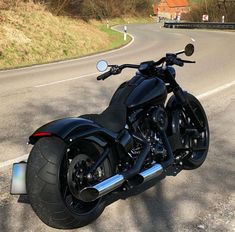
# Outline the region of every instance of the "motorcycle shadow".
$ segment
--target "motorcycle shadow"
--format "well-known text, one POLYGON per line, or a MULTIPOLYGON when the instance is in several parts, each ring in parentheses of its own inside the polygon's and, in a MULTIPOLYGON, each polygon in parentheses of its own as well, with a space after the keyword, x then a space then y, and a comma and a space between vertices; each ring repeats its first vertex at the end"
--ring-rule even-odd
POLYGON ((165 176, 164 175, 160 175, 160 176, 140 185, 139 185, 127 190, 127 191, 113 192, 113 193, 108 195, 106 199, 106 204, 107 206, 118 200, 125 200, 130 197, 138 195, 155 186, 157 186, 157 184, 160 184, 160 180, 164 179, 165 176))
POLYGON ((18 203, 29 204, 30 204, 29 200, 28 195, 20 195, 17 201, 18 203))

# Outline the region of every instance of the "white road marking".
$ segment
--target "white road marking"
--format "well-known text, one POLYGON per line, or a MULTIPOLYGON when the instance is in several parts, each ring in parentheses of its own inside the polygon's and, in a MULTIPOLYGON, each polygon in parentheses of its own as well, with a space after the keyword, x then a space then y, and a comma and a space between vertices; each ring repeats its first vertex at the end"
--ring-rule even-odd
POLYGON ((190 39, 194 42, 197 41, 193 38, 190 39))
MULTIPOLYGON (((199 98, 197 99, 202 99, 206 97, 210 96, 214 94, 224 90, 235 85, 235 80, 231 82, 219 87, 212 90, 208 91, 205 93, 201 94, 195 97, 199 98)), ((0 162, 0 169, 11 165, 14 163, 21 162, 19 161, 27 160, 29 155, 30 154, 26 154, 22 156, 20 156, 17 158, 2 162, 1 164, 0 162)))
POLYGON ((23 155, 17 158, 5 161, 1 163, 0 164, 0 168, 6 167, 12 165, 14 163, 21 162, 22 161, 26 161, 28 158, 29 154, 24 154, 26 155, 23 155))
POLYGON ((98 72, 94 73, 84 75, 77 77, 65 79, 61 80, 48 83, 35 86, 33 87, 38 88, 48 86, 57 84, 70 81, 75 80, 82 78, 91 76, 100 75, 100 73, 98 72))
POLYGON ((235 85, 235 80, 222 86, 216 88, 212 90, 208 91, 205 93, 201 94, 197 96, 198 99, 202 99, 209 96, 224 90, 234 85, 235 85))
MULTIPOLYGON (((130 46, 134 43, 135 39, 136 38, 132 35, 128 33, 127 33, 131 38, 132 40, 127 44, 126 45, 116 49, 114 49, 110 51, 102 52, 92 55, 90 55, 83 57, 72 59, 61 61, 53 62, 44 64, 34 65, 28 67, 16 68, 18 69, 1 70, 0 73, 4 73, 13 71, 18 70, 25 70, 35 68, 40 68, 46 66, 50 66, 58 64, 63 64, 71 62, 76 61, 84 60, 99 56, 110 54, 117 52, 130 46)), ((120 31, 116 29, 113 27, 111 27, 112 29, 121 33, 123 33, 123 31, 120 31)))
MULTIPOLYGON (((86 77, 97 75, 100 75, 100 73, 98 72, 94 73, 93 73, 80 76, 72 78, 65 79, 48 83, 35 86, 33 87, 37 88, 53 85, 61 83, 75 80, 80 79, 86 77)), ((108 52, 102 53, 97 54, 92 56, 80 58, 76 60, 80 60, 89 58, 99 56, 106 54, 108 54, 119 51, 120 50, 124 49, 128 47, 134 42, 135 38, 131 34, 127 34, 132 38, 131 42, 126 45, 125 46, 118 49, 113 50, 108 52)), ((67 60, 69 61, 65 61, 57 62, 58 63, 64 63, 74 61, 72 60, 67 60)), ((49 64, 44 64, 47 65, 51 65, 49 64)), ((42 65, 41 65, 39 66, 44 66, 42 65)))

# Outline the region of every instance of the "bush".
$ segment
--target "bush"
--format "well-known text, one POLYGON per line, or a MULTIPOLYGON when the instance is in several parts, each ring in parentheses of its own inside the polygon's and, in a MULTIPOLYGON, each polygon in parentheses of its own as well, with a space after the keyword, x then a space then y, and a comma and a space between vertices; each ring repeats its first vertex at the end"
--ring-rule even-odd
POLYGON ((222 18, 222 16, 225 16, 225 21, 228 22, 235 22, 235 13, 234 15, 235 9, 235 3, 234 1, 226 0, 208 0, 204 1, 201 1, 199 4, 192 6, 191 10, 189 13, 182 16, 182 19, 195 22, 201 22, 202 20, 202 15, 204 14, 208 14, 209 16, 209 21, 212 22, 221 22, 222 18))
POLYGON ((75 16, 82 18, 86 20, 91 19, 98 19, 120 17, 130 15, 136 16, 140 15, 144 15, 146 16, 150 14, 152 10, 152 0, 124 0, 126 1, 120 0, 0 0, 0 9, 7 9, 16 7, 20 4, 24 2, 29 2, 40 3, 44 5, 56 15, 63 14, 67 14, 75 16))
POLYGON ((29 2, 40 3, 47 7, 51 11, 56 15, 63 14, 67 14, 79 17, 85 19, 95 19, 108 18, 119 17, 127 15, 148 15, 152 10, 151 6, 152 4, 152 0, 93 0, 0 0, 0 9, 8 9, 16 7, 20 4, 24 2, 29 2))

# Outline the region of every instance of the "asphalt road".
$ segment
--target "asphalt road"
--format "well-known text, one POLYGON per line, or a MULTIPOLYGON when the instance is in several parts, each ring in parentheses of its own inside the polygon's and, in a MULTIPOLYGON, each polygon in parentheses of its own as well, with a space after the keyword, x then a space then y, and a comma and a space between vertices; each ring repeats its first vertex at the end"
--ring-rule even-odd
MULTIPOLYGON (((103 82, 97 82, 95 65, 98 59, 107 59, 111 64, 138 63, 145 60, 159 59, 167 52, 173 52, 183 49, 185 45, 193 40, 196 48, 195 54, 190 58, 198 62, 193 65, 187 65, 183 68, 177 68, 177 79, 184 89, 200 97, 209 118, 211 133, 211 145, 207 161, 200 169, 189 172, 182 172, 176 177, 170 177, 140 195, 131 197, 126 200, 120 200, 108 206, 102 216, 95 223, 77 231, 219 231, 235 231, 234 214, 235 209, 234 196, 235 189, 234 180, 235 121, 234 117, 235 107, 235 85, 230 84, 227 88, 210 95, 212 90, 235 81, 235 33, 211 31, 162 29, 156 24, 151 25, 135 25, 129 26, 129 32, 135 37, 135 41, 128 47, 117 51, 72 61, 15 70, 0 72, 0 96, 1 100, 0 115, 0 127, 1 131, 0 140, 0 164, 28 153, 30 149, 26 144, 28 136, 39 126, 51 120, 63 117, 79 115, 85 113, 101 112, 107 104, 114 90, 134 72, 126 71, 120 76, 115 76, 103 82)), ((18 198, 9 195, 10 167, 0 168, 0 231, 55 231, 41 223, 32 211, 29 205, 25 203, 17 203, 18 198)))

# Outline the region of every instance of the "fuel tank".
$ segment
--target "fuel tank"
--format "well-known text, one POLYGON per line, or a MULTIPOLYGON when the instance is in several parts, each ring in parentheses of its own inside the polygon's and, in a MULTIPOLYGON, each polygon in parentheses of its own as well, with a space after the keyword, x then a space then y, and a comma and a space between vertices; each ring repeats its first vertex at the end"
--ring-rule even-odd
POLYGON ((136 74, 131 80, 120 85, 119 87, 114 94, 111 100, 110 104, 124 104, 130 109, 134 109, 149 105, 153 106, 156 105, 164 104, 165 101, 167 96, 167 92, 165 84, 162 80, 156 77, 148 78, 140 74, 136 74))

